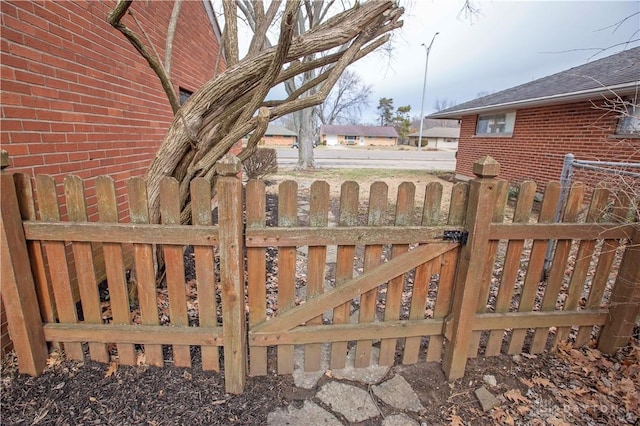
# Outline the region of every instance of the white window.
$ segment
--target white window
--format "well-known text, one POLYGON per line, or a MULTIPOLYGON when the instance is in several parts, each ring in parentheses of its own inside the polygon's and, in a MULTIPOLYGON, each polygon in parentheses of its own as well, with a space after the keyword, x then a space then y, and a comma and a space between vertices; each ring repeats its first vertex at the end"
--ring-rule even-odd
POLYGON ((353 145, 355 144, 357 140, 357 136, 349 135, 345 135, 344 138, 346 144, 349 145, 353 145))
POLYGON ((626 104, 626 112, 623 113, 619 121, 616 133, 620 135, 640 135, 640 105, 631 102, 626 104))
POLYGON ((181 87, 179 89, 179 95, 180 105, 183 105, 189 98, 193 93, 193 92, 188 90, 181 87))
POLYGON ((480 115, 478 118, 476 130, 476 135, 487 135, 496 134, 509 135, 513 133, 515 118, 515 111, 511 112, 486 115, 480 115))

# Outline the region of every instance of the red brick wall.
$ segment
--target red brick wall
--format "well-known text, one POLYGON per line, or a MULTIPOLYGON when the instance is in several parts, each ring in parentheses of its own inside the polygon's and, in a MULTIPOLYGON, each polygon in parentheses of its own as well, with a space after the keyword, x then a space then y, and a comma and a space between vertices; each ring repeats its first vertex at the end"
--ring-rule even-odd
MULTIPOLYGON (((0 67, 2 83, 0 92, 2 119, 0 143, 10 156, 10 171, 53 175, 59 184, 67 174, 75 174, 90 180, 87 186, 88 204, 94 207, 96 201, 92 178, 101 175, 110 175, 115 179, 121 205, 121 216, 126 216, 123 208, 125 181, 128 177, 143 175, 161 142, 172 119, 171 108, 157 78, 146 62, 124 37, 106 22, 107 13, 116 4, 116 0, 94 1, 20 1, 3 0, 0 5, 2 23, 0 67)), ((214 75, 218 44, 202 1, 184 1, 182 7, 173 47, 171 75, 175 86, 194 91, 214 75)), ((165 37, 173 2, 133 2, 132 10, 145 32, 144 36, 131 16, 125 16, 124 22, 145 40, 150 39, 160 57, 164 57, 165 37)), ((2 348, 6 343, 3 317, 2 348)), ((95 216, 95 208, 90 208, 90 213, 95 216)))
POLYGON ((282 135, 264 135, 260 142, 261 145, 272 146, 280 146, 289 147, 293 145, 296 141, 296 136, 282 135))
MULTIPOLYGON (((511 181, 534 180, 538 185, 540 191, 548 181, 559 180, 565 153, 574 153, 577 159, 607 161, 640 162, 640 139, 626 139, 614 137, 618 119, 617 115, 597 108, 590 102, 575 103, 517 110, 513 137, 493 137, 475 136, 477 115, 462 117, 460 141, 457 156, 456 174, 472 177, 472 163, 483 155, 490 155, 501 163, 501 178, 511 181)), ((576 169, 575 179, 593 183, 595 174, 582 171, 576 169)))

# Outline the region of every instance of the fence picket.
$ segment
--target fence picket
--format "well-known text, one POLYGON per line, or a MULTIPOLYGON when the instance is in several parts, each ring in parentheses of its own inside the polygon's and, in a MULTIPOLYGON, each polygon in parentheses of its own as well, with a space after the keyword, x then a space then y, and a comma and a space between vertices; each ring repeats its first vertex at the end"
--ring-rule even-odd
MULTIPOLYGON (((486 255, 486 261, 484 270, 481 278, 482 288, 481 286, 476 313, 481 314, 487 312, 487 306, 494 266, 499 243, 499 240, 492 240, 489 243, 486 255)), ((493 210, 492 222, 496 222, 500 223, 504 221, 504 216, 508 195, 509 186, 507 181, 498 181, 497 188, 496 203, 493 210)), ((468 356, 471 358, 477 357, 478 352, 480 345, 480 340, 482 335, 482 331, 473 331, 471 338, 468 356)))
POLYGON ((610 298, 607 320, 603 327, 598 344, 598 349, 605 353, 612 354, 619 348, 629 342, 640 311, 640 269, 638 265, 640 261, 640 226, 636 226, 634 233, 630 237, 620 264, 618 274, 610 298))
MULTIPOLYGON (((55 322, 57 315, 53 294, 53 289, 48 274, 44 257, 43 247, 40 241, 27 241, 27 247, 41 316, 45 322, 55 322)), ((37 220, 31 180, 31 176, 21 173, 13 175, 17 196, 18 203, 21 214, 22 220, 29 220, 33 221, 37 220)), ((55 342, 53 346, 58 346, 55 342)))
MULTIPOLYGON (((440 257, 440 275, 434 308, 433 319, 443 319, 449 314, 452 300, 456 270, 456 266, 460 249, 451 250, 440 257)), ((451 199, 448 214, 447 224, 456 226, 464 223, 467 208, 469 187, 467 183, 457 183, 452 187, 451 199)), ((444 336, 441 335, 429 336, 429 342, 426 357, 426 361, 440 361, 442 354, 444 340, 444 336)))
MULTIPOLYGON (((195 265, 197 286, 199 319, 199 324, 204 327, 218 327, 217 314, 215 270, 214 264, 215 256, 213 247, 201 246, 194 246, 195 265)), ((191 195, 192 219, 193 225, 212 226, 211 189, 210 183, 204 178, 196 178, 191 183, 190 189, 191 195)), ((219 371, 219 350, 217 346, 201 345, 202 366, 204 370, 219 371)))
MULTIPOLYGON (((327 250, 327 246, 309 246, 308 251, 307 274, 307 302, 324 291, 326 255, 327 250)), ((329 184, 324 181, 316 181, 311 185, 310 198, 309 225, 312 227, 325 227, 328 225, 329 191, 329 184)), ((321 348, 322 344, 307 344, 305 347, 305 358, 304 365, 305 371, 318 371, 321 367, 321 348)), ((323 322, 322 314, 306 323, 306 325, 321 325, 323 322)))
MULTIPOLYGON (((185 289, 184 250, 183 246, 164 245, 163 250, 165 258, 166 279, 168 292, 170 319, 172 326, 188 326, 188 319, 186 295, 185 289)), ((163 178, 160 184, 160 206, 162 224, 180 224, 179 185, 174 178, 163 178)), ((186 345, 173 345, 173 355, 175 367, 191 367, 190 347, 186 345)))
MULTIPOLYGON (((156 277, 154 265, 154 255, 153 244, 133 244, 135 279, 141 316, 141 321, 143 325, 155 326, 159 325, 158 308, 156 285, 156 277)), ((127 180, 127 186, 129 206, 129 214, 132 223, 149 224, 149 217, 146 184, 143 178, 135 177, 127 180)), ((162 345, 145 344, 144 349, 146 364, 160 367, 164 365, 162 345)))
MULTIPOLYGON (((73 291, 70 279, 65 242, 47 242, 46 252, 49 269, 49 273, 52 282, 53 292, 59 320, 62 323, 73 324, 78 322, 73 291)), ((36 186, 41 220, 56 222, 60 221, 57 192, 57 188, 54 180, 51 176, 41 175, 36 178, 36 186)), ((69 342, 64 345, 65 351, 70 358, 76 360, 84 360, 84 355, 81 343, 69 342)))
MULTIPOLYGON (((398 189, 396 205, 395 222, 395 226, 406 226, 411 224, 415 200, 415 184, 408 182, 403 182, 398 189)), ((405 274, 402 274, 397 277, 389 281, 386 294, 384 320, 391 321, 400 319, 400 313, 404 288, 405 274)), ((384 339, 381 341, 380 352, 379 365, 392 365, 394 362, 397 343, 397 339, 384 339)), ((409 244, 396 244, 392 246, 391 258, 398 257, 409 250, 409 244)))
MULTIPOLYGON (((409 320, 425 319, 425 312, 429 289, 432 275, 440 273, 441 259, 439 257, 416 267, 412 292, 409 316, 409 320)), ((424 226, 434 225, 438 223, 439 219, 443 189, 442 184, 438 182, 431 182, 426 186, 421 223, 424 226)), ((405 339, 403 358, 402 363, 406 365, 410 364, 414 364, 418 362, 422 337, 409 337, 405 339)))
MULTIPOLYGON (((368 226, 377 226, 382 225, 388 199, 388 187, 386 183, 382 182, 374 182, 370 188, 370 194, 368 216, 368 226)), ((376 315, 378 288, 376 287, 361 295, 360 300, 360 309, 358 323, 364 323, 373 322, 376 315)), ((372 340, 359 340, 356 344, 355 367, 358 368, 369 366, 371 361, 371 354, 372 340)), ((374 268, 382 263, 382 245, 369 245, 365 247, 364 262, 364 272, 374 268)))
MULTIPOLYGON (((505 313, 510 311, 516 281, 521 264, 521 258, 525 240, 509 240, 504 260, 504 264, 495 304, 495 313, 505 313)), ((521 183, 519 187, 517 200, 513 219, 513 223, 525 223, 529 221, 533 205, 536 188, 535 182, 531 181, 526 181, 521 183)), ((491 330, 486 344, 485 351, 485 356, 495 356, 500 354, 504 335, 504 330, 491 330)))
MULTIPOLYGON (((518 308, 518 312, 527 312, 533 310, 536 295, 544 267, 544 258, 548 241, 542 240, 534 240, 531 250, 526 274, 524 283, 520 297, 520 302, 518 308)), ((551 182, 546 187, 540 213, 538 223, 550 223, 553 219, 560 191, 560 185, 556 182, 551 182)), ((513 330, 509 345, 508 353, 512 354, 521 353, 527 333, 527 329, 516 329, 513 330)))
MULTIPOLYGON (((267 249, 263 247, 248 247, 247 252, 248 284, 249 318, 249 328, 267 320, 266 311, 266 272, 267 268, 266 261, 267 249)), ((261 228, 265 226, 266 214, 265 182, 257 180, 250 180, 246 188, 246 214, 247 228, 261 228)), ((267 347, 250 346, 250 366, 249 375, 254 376, 267 375, 267 347)))
MULTIPOLYGON (((123 260, 123 253, 121 245, 116 243, 104 243, 103 247, 111 308, 114 324, 121 325, 130 325, 130 303, 128 295, 128 289, 123 260)), ((118 222, 118 211, 114 181, 110 177, 102 176, 96 179, 96 193, 98 201, 98 214, 101 222, 118 222)), ((135 365, 136 358, 133 344, 117 343, 119 362, 125 365, 135 365)))
MULTIPOLYGON (((278 313, 283 312, 295 305, 296 264, 297 252, 296 247, 280 247, 278 251, 278 313)), ((279 185, 278 208, 278 225, 282 227, 292 227, 297 225, 297 195, 298 187, 296 181, 285 181, 279 185)), ((294 365, 294 345, 278 345, 278 374, 292 374, 294 365)))
MULTIPOLYGON (((617 250, 620 244, 620 240, 614 240, 608 239, 603 241, 599 254, 598 260, 585 306, 586 310, 596 309, 600 307, 617 250)), ((612 213, 613 221, 618 222, 622 220, 626 216, 625 212, 628 211, 630 200, 625 192, 619 196, 614 197, 614 205, 612 213)), ((580 347, 588 343, 593 330, 593 326, 588 327, 580 327, 576 339, 575 346, 580 347)), ((607 189, 601 188, 602 192, 607 189)))
MULTIPOLYGON (((566 311, 578 309, 585 282, 595 247, 595 240, 581 240, 579 244, 572 275, 570 280, 566 298, 562 309, 566 311)), ((606 207, 607 200, 609 192, 597 189, 592 195, 591 203, 586 218, 586 223, 593 223, 597 221, 606 207)), ((572 327, 560 327, 557 331, 553 345, 554 347, 560 342, 564 342, 568 337, 572 327)))
MULTIPOLYGON (((84 322, 90 324, 102 324, 102 314, 93 259, 93 250, 90 242, 74 242, 72 246, 75 263, 84 322)), ((76 176, 68 176, 64 182, 64 188, 68 215, 70 221, 79 222, 86 222, 88 218, 86 208, 84 186, 83 180, 76 176)), ((100 362, 109 362, 109 357, 105 343, 89 342, 89 352, 92 360, 100 362)))
MULTIPOLYGON (((342 184, 341 188, 339 226, 356 226, 358 223, 358 211, 359 185, 353 181, 347 181, 342 184)), ((341 285, 353 278, 353 274, 355 250, 355 245, 343 245, 337 247, 336 272, 336 276, 335 283, 336 287, 341 285)), ((331 369, 337 369, 344 368, 346 364, 346 358, 348 342, 333 342, 331 352, 331 369)), ((334 308, 333 313, 333 324, 343 324, 350 322, 350 311, 351 303, 347 302, 334 308)))
MULTIPOLYGON (((540 309, 542 311, 552 311, 556 310, 556 304, 562 287, 568 260, 572 245, 572 240, 557 240, 554 252, 552 265, 548 276, 540 309)), ((575 222, 582 206, 582 196, 577 196, 578 187, 572 188, 573 196, 570 193, 563 215, 562 223, 575 222)), ((535 330, 531 346, 530 352, 535 354, 543 351, 546 345, 549 332, 549 329, 539 328, 535 330)))

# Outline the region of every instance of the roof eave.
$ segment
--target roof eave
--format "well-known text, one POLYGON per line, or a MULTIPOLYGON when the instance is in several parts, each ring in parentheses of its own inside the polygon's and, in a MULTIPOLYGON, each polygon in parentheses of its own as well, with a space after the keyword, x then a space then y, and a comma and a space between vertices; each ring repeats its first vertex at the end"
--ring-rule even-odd
POLYGON ((215 12, 212 5, 210 0, 203 0, 204 7, 213 29, 214 34, 216 37, 220 48, 222 48, 222 33, 218 22, 215 16, 215 12))
POLYGON ((491 112, 508 109, 517 109, 528 108, 567 102, 589 100, 598 95, 614 94, 620 96, 628 95, 632 91, 640 86, 640 81, 635 81, 617 85, 586 90, 568 93, 559 94, 542 97, 483 106, 469 108, 453 111, 432 114, 424 118, 462 119, 462 116, 471 115, 483 112, 491 112))

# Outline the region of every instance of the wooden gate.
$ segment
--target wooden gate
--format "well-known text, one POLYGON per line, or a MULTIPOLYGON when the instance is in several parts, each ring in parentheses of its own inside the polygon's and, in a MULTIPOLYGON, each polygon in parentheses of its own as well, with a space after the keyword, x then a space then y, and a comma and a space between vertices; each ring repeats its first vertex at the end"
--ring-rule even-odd
POLYGON ((294 370, 294 345, 304 345, 304 370, 311 371, 345 368, 349 347, 354 353, 354 366, 363 367, 375 363, 391 365, 401 353, 403 363, 417 363, 423 338, 431 335, 427 360, 440 360, 442 349, 444 320, 449 311, 460 243, 456 240, 461 234, 466 209, 468 184, 462 183, 454 185, 446 224, 439 222, 443 187, 435 181, 427 186, 421 212, 415 208, 415 186, 409 182, 399 186, 395 209, 387 204, 388 190, 386 183, 376 182, 371 186, 367 212, 360 212, 359 187, 355 182, 343 182, 339 204, 330 215, 329 185, 325 182, 315 182, 310 188, 308 200, 300 198, 302 205, 298 205, 298 189, 295 181, 282 182, 278 190, 277 226, 266 226, 265 184, 255 181, 247 185, 247 220, 246 239, 248 268, 250 375, 265 375, 268 370, 267 346, 277 347, 277 373, 286 374, 294 370), (278 271, 276 289, 264 274, 267 261, 273 262, 278 271), (372 344, 379 341, 379 352, 372 358, 372 344), (327 259, 327 251, 333 252, 335 258, 327 259), (445 233, 453 235, 449 240, 442 239, 445 233), (336 218, 329 224, 328 216, 336 218), (400 338, 404 345, 397 345, 400 338))

